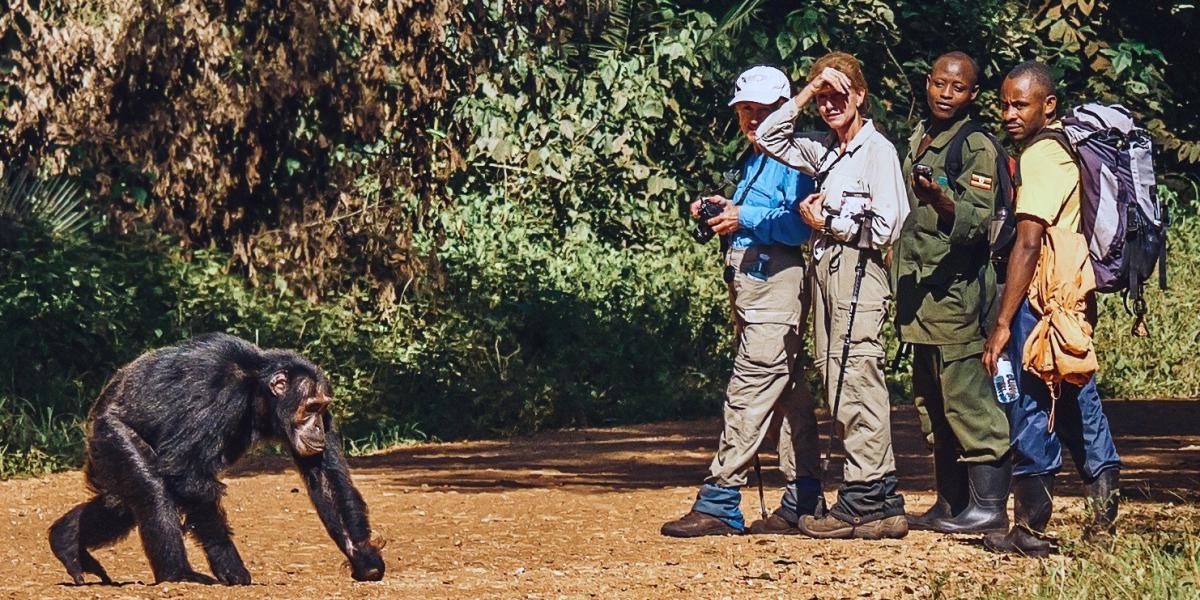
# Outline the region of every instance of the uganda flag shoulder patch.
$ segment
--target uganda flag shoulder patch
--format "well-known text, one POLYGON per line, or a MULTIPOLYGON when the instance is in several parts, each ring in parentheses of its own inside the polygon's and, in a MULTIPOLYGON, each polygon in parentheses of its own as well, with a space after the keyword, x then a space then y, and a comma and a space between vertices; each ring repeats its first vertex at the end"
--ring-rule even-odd
POLYGON ((974 187, 988 191, 991 191, 993 183, 992 178, 976 173, 972 173, 970 180, 970 185, 974 187))

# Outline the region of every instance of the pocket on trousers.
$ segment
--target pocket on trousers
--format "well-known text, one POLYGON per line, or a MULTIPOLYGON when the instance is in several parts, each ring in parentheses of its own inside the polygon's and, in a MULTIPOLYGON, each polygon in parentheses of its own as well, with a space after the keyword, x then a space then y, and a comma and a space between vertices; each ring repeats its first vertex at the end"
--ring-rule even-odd
POLYGON ((804 270, 798 266, 789 266, 773 274, 772 278, 767 281, 760 281, 739 271, 735 276, 734 286, 736 308, 744 321, 755 323, 775 323, 793 325, 798 324, 802 308, 804 270))
MULTIPOLYGON (((854 316, 853 326, 850 332, 850 356, 869 356, 884 357, 884 351, 880 332, 887 314, 887 303, 880 301, 860 301, 854 316)), ((850 324, 850 306, 848 302, 843 306, 838 306, 838 316, 831 334, 835 336, 835 345, 834 356, 840 356, 841 347, 850 324)))
POLYGON ((790 359, 788 352, 788 339, 797 335, 796 329, 787 325, 771 323, 748 323, 743 330, 735 361, 735 370, 747 373, 789 373, 790 359))

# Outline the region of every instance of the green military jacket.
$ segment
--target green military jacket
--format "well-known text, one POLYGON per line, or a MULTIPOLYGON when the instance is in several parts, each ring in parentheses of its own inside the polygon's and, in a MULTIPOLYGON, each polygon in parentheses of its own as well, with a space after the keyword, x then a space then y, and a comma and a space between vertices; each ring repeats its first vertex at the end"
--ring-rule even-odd
POLYGON ((923 122, 911 136, 902 171, 908 175, 907 190, 911 211, 904 224, 894 251, 891 275, 896 305, 896 325, 903 342, 941 346, 946 360, 953 360, 981 353, 986 338, 984 329, 995 316, 995 276, 989 262, 988 231, 994 203, 996 180, 996 150, 986 136, 976 133, 970 134, 963 145, 963 170, 958 179, 960 193, 948 185, 945 166, 949 142, 967 120, 965 116, 947 130, 937 135, 923 153, 917 154, 927 127, 923 122), (934 179, 955 205, 954 223, 941 223, 933 206, 919 204, 912 187, 911 172, 916 163, 932 167, 934 179))

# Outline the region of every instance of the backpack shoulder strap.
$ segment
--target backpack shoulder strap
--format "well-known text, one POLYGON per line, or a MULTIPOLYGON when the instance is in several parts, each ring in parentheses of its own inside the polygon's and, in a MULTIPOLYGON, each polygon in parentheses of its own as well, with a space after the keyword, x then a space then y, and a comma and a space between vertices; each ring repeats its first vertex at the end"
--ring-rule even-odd
POLYGON ((968 136, 977 132, 986 133, 982 125, 974 119, 970 119, 962 125, 949 142, 944 167, 949 185, 959 194, 963 191, 957 180, 962 173, 964 167, 963 154, 963 147, 968 136))
MULTIPOLYGON (((1025 147, 1028 148, 1041 141, 1047 139, 1053 140, 1063 147, 1070 157, 1078 164, 1079 160, 1079 156, 1064 129, 1044 127, 1040 132, 1035 135, 1025 147)), ((1018 156, 1013 177, 1013 183, 1015 187, 1019 187, 1021 183, 1020 160, 1018 156)))

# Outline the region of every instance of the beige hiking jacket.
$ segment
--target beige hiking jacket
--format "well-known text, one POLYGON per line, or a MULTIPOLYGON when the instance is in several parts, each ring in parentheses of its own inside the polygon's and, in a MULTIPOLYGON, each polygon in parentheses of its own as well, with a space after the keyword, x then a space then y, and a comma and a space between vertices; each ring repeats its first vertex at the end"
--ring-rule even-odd
MULTIPOLYGON (((1045 381, 1053 397, 1057 398, 1059 384, 1064 381, 1079 386, 1085 385, 1098 369, 1093 338, 1093 328, 1086 317, 1088 295, 1096 288, 1086 240, 1080 233, 1056 227, 1046 228, 1037 269, 1027 296, 1035 314, 1040 315, 1040 321, 1034 326, 1023 347, 1023 368, 1045 381)), ((1054 427, 1052 413, 1050 426, 1054 427)))

